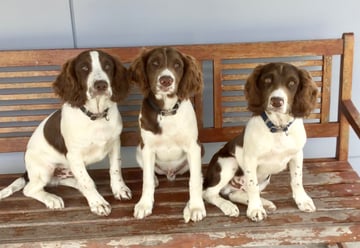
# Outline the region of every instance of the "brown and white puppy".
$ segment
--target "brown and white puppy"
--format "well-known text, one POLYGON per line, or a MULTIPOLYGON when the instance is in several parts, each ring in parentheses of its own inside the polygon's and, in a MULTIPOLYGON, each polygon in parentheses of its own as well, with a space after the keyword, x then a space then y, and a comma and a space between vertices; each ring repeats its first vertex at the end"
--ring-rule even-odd
POLYGON ((184 54, 173 48, 162 47, 150 50, 146 50, 130 65, 131 80, 139 85, 144 97, 139 118, 139 123, 141 135, 141 141, 137 149, 137 160, 143 171, 143 186, 142 195, 134 210, 134 217, 141 219, 151 214, 154 201, 154 191, 157 180, 154 173, 166 175, 169 180, 174 180, 176 175, 190 170, 190 199, 185 208, 183 214, 185 221, 198 221, 204 218, 206 214, 202 196, 201 151, 201 147, 198 141, 198 133, 196 116, 191 102, 189 98, 196 94, 202 92, 203 86, 202 74, 197 62, 193 57, 184 54))
POLYGON ((291 177, 291 186, 294 200, 301 211, 312 212, 316 209, 312 200, 305 191, 302 183, 303 149, 306 139, 306 134, 303 123, 303 117, 309 115, 315 106, 317 95, 317 88, 308 72, 286 63, 272 63, 256 67, 246 82, 245 91, 248 102, 248 108, 253 114, 247 124, 243 133, 227 143, 214 155, 209 164, 205 178, 203 196, 206 201, 217 206, 228 216, 239 216, 238 206, 223 198, 219 194, 226 196, 232 201, 248 205, 247 216, 254 221, 262 221, 267 215, 265 209, 272 211, 276 210, 276 206, 272 202, 260 197, 260 192, 270 183, 270 176, 282 171, 289 165, 291 177))
POLYGON ((25 154, 25 162, 27 171, 24 176, 16 180, 9 186, 0 192, 0 200, 23 188, 26 196, 34 198, 45 204, 49 209, 60 209, 64 207, 64 201, 58 196, 45 191, 44 187, 48 185, 64 185, 76 188, 85 196, 92 212, 98 215, 110 215, 111 207, 107 201, 99 194, 93 181, 86 170, 87 165, 101 160, 108 156, 110 163, 111 188, 115 198, 120 199, 131 199, 131 192, 124 182, 121 173, 120 143, 119 136, 122 130, 122 120, 116 104, 127 95, 129 86, 126 69, 117 59, 104 52, 95 50, 93 51, 85 51, 66 63, 53 85, 55 91, 64 102, 61 108, 42 121, 29 140, 25 154))

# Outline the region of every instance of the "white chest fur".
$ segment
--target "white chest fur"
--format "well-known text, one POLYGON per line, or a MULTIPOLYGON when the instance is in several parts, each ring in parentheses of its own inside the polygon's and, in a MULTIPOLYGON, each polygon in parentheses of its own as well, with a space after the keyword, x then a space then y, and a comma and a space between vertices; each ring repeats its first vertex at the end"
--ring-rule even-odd
POLYGON ((269 175, 278 173, 285 169, 289 161, 302 152, 302 150, 306 140, 306 135, 302 120, 300 119, 296 119, 289 128, 288 132, 271 133, 260 117, 252 117, 245 130, 244 143, 243 147, 236 147, 236 155, 241 167, 244 167, 244 158, 245 156, 255 163, 257 167, 257 173, 259 178, 265 178, 269 175))
POLYGON ((104 118, 96 120, 90 120, 90 118, 84 114, 77 108, 72 108, 69 106, 64 106, 62 110, 61 131, 67 148, 69 152, 75 152, 82 155, 83 160, 86 164, 101 160, 105 157, 113 146, 115 139, 118 139, 122 129, 121 118, 115 105, 109 109, 108 118, 104 118), (76 125, 73 125, 75 121, 76 125))
POLYGON ((192 104, 188 99, 184 101, 182 101, 175 115, 165 116, 159 116, 158 121, 162 131, 161 134, 154 134, 153 132, 141 129, 141 135, 145 144, 152 148, 156 155, 156 159, 158 163, 177 160, 183 160, 189 143, 197 139, 198 133, 195 113, 192 104))

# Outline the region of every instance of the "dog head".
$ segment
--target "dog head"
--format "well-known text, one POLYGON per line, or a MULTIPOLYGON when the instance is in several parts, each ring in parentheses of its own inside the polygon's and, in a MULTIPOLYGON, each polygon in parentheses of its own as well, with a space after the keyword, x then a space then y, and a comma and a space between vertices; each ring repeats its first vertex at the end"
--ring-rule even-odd
POLYGON ((157 97, 164 95, 166 95, 170 97, 176 95, 181 101, 201 92, 203 88, 202 74, 199 66, 196 60, 192 56, 186 55, 171 47, 162 47, 149 50, 144 50, 140 56, 136 58, 130 67, 131 80, 139 85, 145 97, 152 93, 157 97))
POLYGON ((316 103, 318 91, 316 85, 313 81, 310 75, 306 70, 300 69, 288 63, 268 63, 270 64, 260 65, 254 69, 254 70, 247 80, 245 87, 245 92, 248 102, 248 109, 257 115, 258 115, 265 111, 288 113, 296 117, 303 117, 309 115, 314 108, 316 103))
POLYGON ((84 51, 74 58, 66 62, 63 66, 61 72, 56 79, 53 85, 55 93, 59 95, 62 100, 69 103, 74 107, 79 107, 85 104, 89 100, 100 97, 108 98, 114 102, 118 102, 125 98, 129 89, 129 85, 127 75, 127 69, 114 57, 104 52, 97 50, 91 50, 87 51, 84 51))

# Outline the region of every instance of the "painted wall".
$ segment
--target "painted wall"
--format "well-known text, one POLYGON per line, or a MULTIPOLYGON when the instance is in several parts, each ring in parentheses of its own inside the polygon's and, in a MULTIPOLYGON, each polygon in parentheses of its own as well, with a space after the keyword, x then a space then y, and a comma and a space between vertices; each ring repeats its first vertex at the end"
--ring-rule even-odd
MULTIPOLYGON (((354 32, 356 36, 353 96, 356 105, 360 110, 360 98, 356 96, 360 93, 360 70, 358 64, 360 56, 360 17, 357 13, 360 8, 360 1, 356 0, 339 1, 335 0, 303 0, 299 1, 277 0, 268 1, 262 0, 227 0, 223 1, 215 0, 187 0, 179 1, 157 0, 148 1, 134 0, 56 0, 52 1, 44 0, 1 0, 0 5, 0 50, 54 48, 91 47, 134 46, 183 44, 280 40, 335 38, 340 37, 343 32, 354 32)), ((1 164, 0 173, 23 171, 23 160, 21 152, 0 155, 1 164)), ((305 149, 305 156, 311 157, 328 154, 334 144, 333 140, 314 141, 310 140, 305 149)), ((350 160, 360 173, 360 141, 351 131, 350 146, 350 160)), ((124 148, 124 165, 134 165, 133 148, 124 148)), ((219 146, 210 147, 204 160, 207 161, 211 155, 219 146)), ((335 112, 337 108, 331 107, 335 112)))

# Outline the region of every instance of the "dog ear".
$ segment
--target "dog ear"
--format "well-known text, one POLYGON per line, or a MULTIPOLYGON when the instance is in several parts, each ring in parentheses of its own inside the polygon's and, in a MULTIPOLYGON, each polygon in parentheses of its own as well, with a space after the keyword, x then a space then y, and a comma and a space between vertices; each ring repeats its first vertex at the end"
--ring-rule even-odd
POLYGON ((292 108, 292 114, 296 117, 303 117, 308 116, 315 107, 317 99, 318 93, 318 89, 316 85, 308 71, 302 69, 298 69, 299 77, 300 79, 300 83, 294 98, 294 102, 292 108))
POLYGON ((264 110, 264 102, 263 97, 261 91, 258 86, 258 82, 257 82, 262 72, 264 65, 258 65, 249 76, 247 79, 245 86, 245 95, 248 102, 248 109, 256 115, 257 115, 261 114, 264 110))
POLYGON ((75 70, 73 66, 74 62, 74 59, 68 61, 63 65, 60 73, 55 80, 53 84, 53 90, 63 101, 68 103, 75 107, 79 107, 85 104, 86 100, 86 95, 84 87, 86 87, 82 83, 77 81, 75 70))
POLYGON ((129 79, 130 83, 137 84, 140 88, 140 89, 145 97, 149 94, 151 90, 146 73, 146 63, 149 56, 149 54, 150 50, 144 49, 143 50, 139 56, 133 61, 129 68, 129 79))
POLYGON ((182 78, 180 82, 179 81, 178 91, 177 96, 178 94, 179 99, 186 99, 202 92, 204 85, 203 81, 202 72, 198 62, 194 57, 188 55, 182 54, 181 54, 183 59, 184 65, 184 73, 182 78))
POLYGON ((113 94, 111 98, 111 100, 115 102, 119 102, 121 101, 128 95, 129 91, 129 78, 128 71, 118 59, 114 57, 112 57, 114 65, 114 73, 113 78, 111 83, 113 94))

